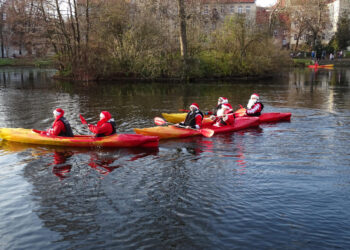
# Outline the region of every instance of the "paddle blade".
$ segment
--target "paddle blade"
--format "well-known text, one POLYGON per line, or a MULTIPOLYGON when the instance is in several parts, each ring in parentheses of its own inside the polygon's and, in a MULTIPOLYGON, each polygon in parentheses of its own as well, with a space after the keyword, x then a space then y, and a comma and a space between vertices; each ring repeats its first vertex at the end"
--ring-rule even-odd
POLYGON ((87 124, 87 123, 83 116, 80 114, 80 119, 82 123, 83 124, 87 124))
POLYGON ((40 130, 32 129, 33 132, 40 134, 42 132, 40 130))
POLYGON ((240 104, 239 105, 241 109, 243 109, 245 108, 240 104))
POLYGON ((154 119, 154 123, 157 125, 162 125, 166 124, 166 121, 163 119, 159 117, 155 117, 154 119))
POLYGON ((184 112, 189 112, 189 110, 183 109, 179 109, 179 111, 184 112))
POLYGON ((200 129, 201 134, 206 137, 212 137, 214 134, 214 130, 208 129, 200 129))
POLYGON ((238 116, 244 116, 246 113, 246 109, 244 108, 240 108, 242 109, 237 109, 239 110, 235 111, 235 115, 238 116))

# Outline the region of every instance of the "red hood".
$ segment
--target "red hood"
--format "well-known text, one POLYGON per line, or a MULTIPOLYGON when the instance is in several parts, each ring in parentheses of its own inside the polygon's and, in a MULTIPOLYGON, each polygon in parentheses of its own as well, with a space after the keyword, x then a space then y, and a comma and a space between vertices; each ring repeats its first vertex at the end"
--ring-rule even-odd
POLYGON ((109 120, 111 119, 111 114, 107 111, 103 111, 101 112, 104 116, 104 118, 100 120, 97 124, 97 126, 100 126, 105 123, 109 120))

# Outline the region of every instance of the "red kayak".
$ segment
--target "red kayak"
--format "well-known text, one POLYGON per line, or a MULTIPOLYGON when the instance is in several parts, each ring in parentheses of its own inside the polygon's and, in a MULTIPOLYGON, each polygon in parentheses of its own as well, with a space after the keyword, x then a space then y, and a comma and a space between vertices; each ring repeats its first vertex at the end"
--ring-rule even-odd
POLYGON ((259 116, 260 122, 260 123, 269 122, 289 121, 290 121, 291 117, 291 113, 264 113, 259 116))
POLYGON ((205 128, 208 128, 214 130, 216 135, 218 133, 232 132, 242 130, 247 128, 258 127, 260 123, 259 121, 259 117, 238 117, 236 118, 235 119, 233 125, 228 125, 219 127, 213 126, 213 123, 209 124, 208 123, 202 126, 205 128))
POLYGON ((0 128, 0 136, 3 140, 12 141, 31 144, 52 145, 57 146, 80 147, 158 147, 159 138, 152 136, 144 136, 132 134, 116 134, 108 136, 102 137, 97 137, 89 135, 76 135, 72 137, 51 136, 41 135, 37 130, 18 128, 0 128))
MULTIPOLYGON (((201 135, 201 133, 197 130, 190 129, 180 128, 173 126, 156 126, 158 127, 144 128, 135 128, 134 131, 138 134, 149 136, 157 136, 161 139, 178 138, 182 138, 201 135)), ((204 124, 202 129, 207 129, 214 130, 214 134, 218 133, 231 132, 240 130, 252 127, 257 127, 259 124, 259 117, 239 117, 235 119, 233 126, 231 125, 220 127, 213 126, 213 121, 204 124)))
MULTIPOLYGON (((264 113, 259 116, 260 122, 260 123, 273 122, 286 121, 290 121, 291 117, 291 113, 280 113, 274 112, 276 113, 264 113)), ((241 108, 235 112, 235 115, 239 117, 251 117, 246 115, 246 110, 245 108, 241 108)))

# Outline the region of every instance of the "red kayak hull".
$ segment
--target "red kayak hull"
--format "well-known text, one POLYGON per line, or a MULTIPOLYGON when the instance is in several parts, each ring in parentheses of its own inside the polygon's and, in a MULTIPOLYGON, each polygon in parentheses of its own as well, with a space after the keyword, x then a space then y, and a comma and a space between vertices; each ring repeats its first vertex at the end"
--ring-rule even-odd
POLYGON ((260 122, 260 123, 271 122, 288 121, 290 121, 291 117, 291 113, 264 113, 259 116, 260 122))
POLYGON ((89 135, 76 135, 72 137, 50 136, 42 135, 30 129, 16 128, 0 128, 0 137, 5 140, 18 142, 30 144, 51 145, 57 146, 76 147, 147 147, 145 148, 154 147, 158 147, 159 138, 152 136, 145 136, 133 134, 117 134, 109 136, 103 137, 97 137, 89 135))
MULTIPOLYGON (((191 129, 178 128, 174 126, 156 126, 158 127, 144 128, 135 128, 134 131, 138 134, 149 136, 157 136, 161 139, 178 138, 182 138, 201 135, 199 131, 191 129)), ((220 127, 213 126, 213 122, 203 124, 203 128, 211 129, 215 131, 214 135, 217 133, 232 132, 248 128, 255 127, 259 126, 259 117, 239 117, 235 119, 233 126, 231 125, 220 127)))
POLYGON ((232 125, 228 125, 220 127, 213 126, 213 124, 206 124, 202 127, 214 130, 215 134, 228 132, 232 132, 241 130, 249 128, 258 127, 260 123, 259 121, 259 117, 238 117, 234 120, 234 124, 232 125))

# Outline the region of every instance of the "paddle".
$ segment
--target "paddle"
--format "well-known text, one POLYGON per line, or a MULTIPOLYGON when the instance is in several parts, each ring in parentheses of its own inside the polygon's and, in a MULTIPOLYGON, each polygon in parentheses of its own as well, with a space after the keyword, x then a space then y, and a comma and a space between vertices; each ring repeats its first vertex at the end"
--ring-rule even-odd
MULTIPOLYGON (((210 111, 208 111, 203 113, 206 115, 211 115, 214 113, 210 111)), ((183 109, 179 109, 179 111, 184 112, 191 112, 189 110, 183 109)))
MULTIPOLYGON (((189 128, 197 131, 199 131, 203 136, 208 137, 212 137, 214 134, 214 130, 208 129, 197 129, 189 128)), ((155 117, 154 120, 155 124, 158 125, 165 125, 172 124, 174 123, 169 123, 167 122, 163 119, 159 117, 155 117)), ((180 126, 178 127, 185 128, 181 126, 180 126)))
POLYGON ((234 112, 236 113, 233 113, 237 116, 244 116, 246 113, 246 109, 241 105, 239 105, 240 107, 241 108, 234 112))
POLYGON ((80 117, 80 121, 81 119, 82 124, 87 125, 87 122, 81 114, 79 115, 80 117))
POLYGON ((88 126, 88 123, 87 122, 81 114, 79 114, 80 119, 82 123, 83 124, 88 126))

